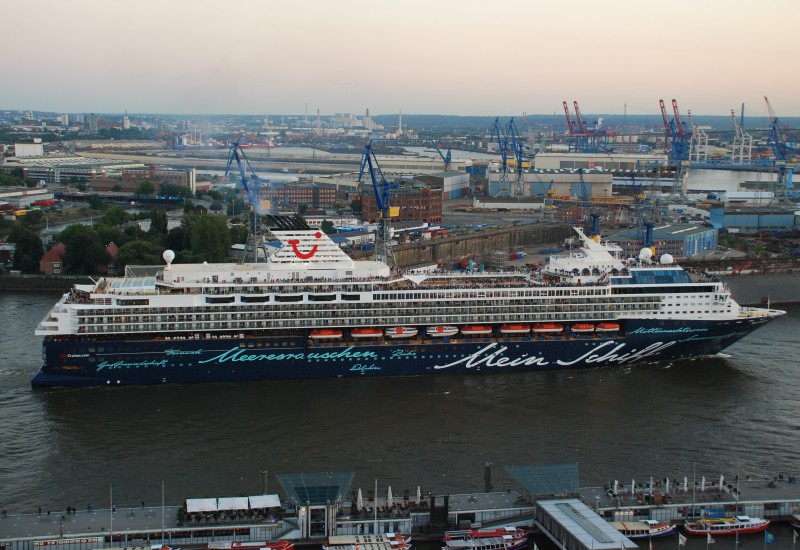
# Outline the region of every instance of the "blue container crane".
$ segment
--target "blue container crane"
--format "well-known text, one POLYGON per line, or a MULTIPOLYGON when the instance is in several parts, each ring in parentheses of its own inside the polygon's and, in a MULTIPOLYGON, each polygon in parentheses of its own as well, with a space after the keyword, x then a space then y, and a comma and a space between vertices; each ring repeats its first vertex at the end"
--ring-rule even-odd
POLYGON ((392 265, 396 264, 390 245, 391 238, 390 219, 399 215, 399 208, 391 206, 391 191, 400 187, 397 183, 387 181, 381 170, 371 144, 369 141, 365 146, 360 167, 358 182, 361 183, 365 169, 368 169, 372 185, 377 207, 380 213, 380 218, 376 237, 375 256, 376 260, 392 265))

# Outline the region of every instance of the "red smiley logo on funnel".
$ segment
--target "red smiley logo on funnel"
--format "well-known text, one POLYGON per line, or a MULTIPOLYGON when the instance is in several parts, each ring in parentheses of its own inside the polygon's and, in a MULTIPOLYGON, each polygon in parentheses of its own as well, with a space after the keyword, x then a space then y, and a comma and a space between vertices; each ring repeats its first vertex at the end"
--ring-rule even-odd
MULTIPOLYGON (((313 245, 309 252, 305 253, 300 251, 297 245, 301 242, 297 239, 291 239, 286 242, 291 245, 295 255, 299 258, 305 260, 309 259, 314 256, 318 249, 318 245, 313 245)), ((316 232, 315 235, 316 238, 321 238, 321 232, 316 232)))

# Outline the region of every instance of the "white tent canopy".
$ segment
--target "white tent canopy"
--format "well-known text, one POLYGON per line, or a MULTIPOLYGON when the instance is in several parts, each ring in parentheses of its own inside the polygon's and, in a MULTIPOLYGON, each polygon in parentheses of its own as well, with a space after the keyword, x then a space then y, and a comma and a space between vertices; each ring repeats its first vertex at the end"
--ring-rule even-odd
POLYGON ((250 496, 249 499, 250 507, 253 509, 280 507, 281 505, 279 497, 276 493, 272 495, 266 495, 250 496))
POLYGON ((197 499, 186 499, 186 509, 188 513, 203 512, 210 512, 217 511, 217 498, 201 498, 197 499))
POLYGON ((222 511, 235 510, 247 510, 249 504, 248 497, 224 497, 218 499, 218 510, 222 511))

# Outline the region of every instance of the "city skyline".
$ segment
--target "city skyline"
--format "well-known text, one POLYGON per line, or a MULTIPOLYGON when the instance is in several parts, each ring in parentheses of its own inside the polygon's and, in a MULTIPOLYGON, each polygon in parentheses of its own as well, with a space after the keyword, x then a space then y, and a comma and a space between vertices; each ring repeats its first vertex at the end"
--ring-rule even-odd
POLYGON ((585 114, 658 114, 658 99, 677 99, 683 112, 725 116, 745 103, 746 115, 767 116, 765 95, 779 116, 800 116, 793 92, 800 83, 791 41, 800 6, 789 0, 779 0, 762 9, 743 1, 692 3, 680 0, 663 7, 626 0, 599 2, 577 0, 568 5, 507 0, 491 4, 452 0, 369 3, 353 0, 335 2, 238 0, 230 4, 212 0, 200 0, 187 4, 146 0, 131 4, 84 0, 67 3, 46 0, 36 3, 12 3, 1 9, 9 23, 0 37, 0 46, 10 55, 4 71, 3 109, 103 113, 246 114, 289 115, 344 112, 379 115, 397 113, 471 115, 478 116, 563 113, 560 102, 577 100, 585 114))

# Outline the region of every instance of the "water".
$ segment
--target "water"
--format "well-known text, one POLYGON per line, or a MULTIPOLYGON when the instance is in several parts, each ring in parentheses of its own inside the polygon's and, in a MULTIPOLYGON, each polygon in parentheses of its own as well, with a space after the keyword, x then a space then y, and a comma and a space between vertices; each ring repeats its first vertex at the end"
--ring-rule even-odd
POLYGON ((382 488, 391 484, 396 494, 415 493, 417 485, 435 492, 483 491, 483 463, 493 462, 495 489, 521 488, 504 474, 503 466, 577 461, 582 485, 602 485, 605 481, 690 476, 696 464, 698 479, 752 475, 799 475, 800 380, 796 374, 800 305, 789 305, 787 314, 728 350, 730 357, 595 370, 383 379, 324 380, 33 391, 28 384, 41 363, 40 342, 31 332, 57 296, 1 293, 0 298, 0 342, 6 360, 0 365, 0 507, 15 512, 107 503, 110 485, 119 505, 160 502, 163 479, 168 504, 190 497, 232 496, 257 492, 260 470, 270 470, 270 491, 277 490, 274 473, 337 471, 356 471, 355 488, 369 489, 377 477, 382 488))

